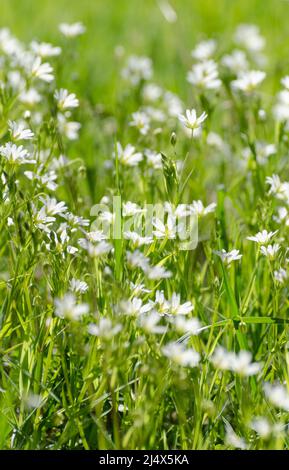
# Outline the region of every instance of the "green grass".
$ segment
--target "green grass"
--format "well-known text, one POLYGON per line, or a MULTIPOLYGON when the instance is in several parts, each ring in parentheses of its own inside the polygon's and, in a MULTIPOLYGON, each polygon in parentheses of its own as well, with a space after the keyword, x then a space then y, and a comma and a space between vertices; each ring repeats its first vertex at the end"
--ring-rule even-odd
MULTIPOLYGON (((288 130, 284 121, 277 121, 272 110, 281 89, 280 79, 288 74, 289 1, 229 0, 170 1, 179 16, 175 24, 165 21, 157 1, 115 0, 41 0, 1 0, 0 27, 7 27, 27 48, 31 40, 46 41, 62 47, 61 57, 43 59, 53 65, 56 80, 51 84, 31 77, 23 68, 6 57, 0 69, 0 146, 11 141, 7 121, 26 119, 25 127, 35 132, 32 141, 19 141, 37 162, 20 165, 9 163, 1 146, 0 224, 0 449, 200 449, 288 449, 289 391, 288 318, 288 219, 277 220, 278 209, 289 205, 287 185, 281 193, 270 193, 266 178, 276 173, 284 183, 288 180, 288 130), (94 257, 79 239, 88 239, 92 223, 101 219, 90 211, 94 204, 105 203, 111 211, 113 195, 140 205, 169 202, 188 204, 201 199, 205 206, 216 201, 216 209, 198 220, 198 246, 192 250, 182 250, 179 242, 166 238, 139 247, 124 239, 111 240, 110 251, 94 257), (152 122, 149 132, 143 135, 130 125, 132 114, 144 105, 142 80, 135 88, 120 75, 127 59, 132 54, 150 57, 153 63, 153 82, 177 95, 183 102, 183 110, 196 108, 198 117, 204 110, 208 113, 199 140, 186 135, 176 115, 172 117, 161 100, 154 105, 165 113, 162 123, 152 122), (230 83, 234 78, 221 64, 221 57, 234 49, 233 36, 239 23, 256 23, 266 40, 264 52, 268 62, 261 66, 249 57, 250 69, 265 70, 267 77, 252 95, 233 92, 230 83), (199 41, 208 38, 216 38, 218 46, 214 58, 219 66, 222 85, 219 91, 202 91, 188 83, 186 76, 193 62, 190 52, 199 41), (54 90, 64 88, 77 95, 79 106, 66 119, 82 123, 78 139, 70 140, 61 128, 54 90), (130 142, 142 154, 148 149, 161 153, 159 168, 151 171, 145 158, 135 167, 123 166, 118 141, 123 147, 130 142), (58 214, 41 225, 36 219, 47 195, 65 203, 68 211, 89 221, 88 226, 58 214), (9 86, 9 71, 19 69, 26 88, 32 83, 41 95, 41 101, 30 108, 21 102, 18 91, 9 86), (181 303, 191 302, 187 319, 198 321, 201 331, 193 335, 176 327, 180 313, 175 313, 170 303, 175 293, 180 295, 181 303), (264 229, 277 232, 269 242, 281 244, 277 254, 273 259, 263 254, 259 245, 246 238, 264 229), (75 294, 74 302, 88 311, 79 319, 71 318, 76 309, 71 305, 64 311, 61 304, 71 290, 72 277, 87 283, 88 291, 75 294), (133 312, 132 299, 140 297, 143 304, 153 303, 160 331, 144 324, 148 313, 133 312), (58 23, 82 21, 86 28, 85 34, 73 39, 64 38, 58 30, 58 23), (169 342, 199 354, 199 360, 194 367, 165 350, 169 342), (248 351, 260 367, 252 374, 240 366, 240 351, 248 351), (227 265, 215 251, 240 250, 242 258, 227 265), (275 145, 275 151, 262 162, 259 156, 259 141, 275 145), (128 253, 137 249, 147 259, 141 266, 131 266, 128 253), (58 186, 55 190, 39 178, 55 170, 58 186), (238 356, 225 355, 226 364, 216 363, 216 352, 220 346, 238 356), (219 147, 210 145, 207 138, 210 132, 218 133, 224 141, 219 147), (152 266, 171 271, 171 277, 152 276, 152 266), (165 309, 155 301, 157 291, 164 291, 165 309), (64 154, 68 160, 64 167, 55 168, 55 160, 64 154), (131 284, 144 284, 145 290, 136 295, 131 284), (285 271, 283 282, 278 282, 275 271, 281 268, 285 271), (39 180, 27 178, 26 171, 38 171, 39 180), (116 46, 123 46, 123 57, 116 58, 116 46), (255 424, 259 417, 267 421, 259 430, 255 424), (260 119, 258 112, 262 108, 268 113, 265 120, 260 119), (277 384, 284 388, 273 391, 267 388, 277 384), (68 246, 79 248, 74 254, 68 246), (98 329, 91 334, 91 324, 98 329)), ((95 240, 89 248, 100 249, 95 240)), ((123 212, 118 223, 127 220, 123 212)))

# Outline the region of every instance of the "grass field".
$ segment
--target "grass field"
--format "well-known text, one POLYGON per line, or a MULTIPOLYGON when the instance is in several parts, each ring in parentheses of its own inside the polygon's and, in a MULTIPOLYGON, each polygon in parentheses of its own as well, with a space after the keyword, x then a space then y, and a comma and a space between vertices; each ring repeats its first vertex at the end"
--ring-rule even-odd
POLYGON ((288 57, 289 1, 275 0, 154 0, 81 0, 2 0, 0 22, 0 319, 0 449, 289 449, 289 398, 288 233, 289 227, 289 61, 288 57))

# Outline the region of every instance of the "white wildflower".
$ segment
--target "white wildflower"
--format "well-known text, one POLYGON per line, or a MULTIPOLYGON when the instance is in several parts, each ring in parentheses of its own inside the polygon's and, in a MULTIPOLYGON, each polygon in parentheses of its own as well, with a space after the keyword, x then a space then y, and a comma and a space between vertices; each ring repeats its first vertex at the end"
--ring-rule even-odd
POLYGON ((28 128, 26 128, 24 123, 22 122, 17 123, 17 122, 8 120, 8 123, 9 131, 11 135, 11 138, 16 141, 21 140, 29 140, 33 138, 34 137, 34 133, 28 128))
POLYGON ((227 252, 223 249, 221 251, 215 250, 214 253, 219 256, 225 265, 229 266, 233 261, 237 261, 240 260, 243 255, 240 254, 239 250, 234 249, 234 250, 227 252))
POLYGON ((224 55, 221 61, 223 65, 229 69, 232 72, 237 75, 247 70, 249 65, 248 62, 246 55, 243 50, 235 50, 230 54, 224 55))
POLYGON ((165 345, 162 349, 163 354, 167 357, 173 362, 179 365, 186 367, 195 367, 199 364, 200 358, 200 354, 193 349, 186 349, 182 343, 170 342, 165 345))
POLYGON ((54 46, 49 43, 44 42, 40 43, 36 41, 32 41, 30 45, 31 48, 34 53, 38 56, 42 57, 42 58, 58 56, 61 54, 61 48, 57 46, 54 46))
POLYGON ((75 293, 85 293, 88 289, 88 284, 84 281, 79 280, 74 278, 72 278, 69 283, 70 287, 70 290, 75 293))
POLYGON ((265 39, 260 35, 260 31, 258 26, 250 24, 240 24, 237 29, 235 35, 235 42, 244 47, 248 50, 252 52, 260 52, 264 48, 265 44, 265 39))
POLYGON ((142 314, 139 318, 139 324, 142 329, 147 333, 152 334, 162 334, 166 332, 167 328, 167 327, 159 325, 159 322, 161 318, 159 314, 157 312, 153 311, 151 313, 147 314, 142 314))
POLYGON ((127 166, 133 167, 138 165, 138 163, 142 161, 143 157, 142 153, 138 152, 135 151, 135 147, 130 144, 126 145, 127 146, 123 148, 119 142, 117 144, 117 154, 118 160, 122 165, 127 166))
POLYGON ((0 148, 0 154, 8 163, 12 164, 16 164, 35 163, 35 160, 32 160, 27 150, 22 145, 18 146, 17 145, 10 142, 9 142, 2 146, 0 148))
POLYGON ((192 57, 197 60, 201 61, 205 61, 211 58, 215 51, 217 45, 215 40, 212 39, 206 40, 199 42, 191 53, 192 57))
POLYGON ((266 396, 271 403, 278 408, 282 409, 286 411, 289 411, 289 394, 287 388, 279 383, 272 384, 268 383, 264 383, 264 391, 266 396))
POLYGON ((132 119, 129 124, 130 126, 134 127, 143 135, 147 135, 148 132, 150 127, 150 120, 147 114, 143 112, 139 111, 138 112, 134 112, 132 115, 132 119))
POLYGON ((71 108, 75 108, 79 106, 79 101, 74 93, 70 93, 65 89, 55 90, 54 96, 57 102, 57 104, 60 110, 66 110, 71 108))
POLYGON ((172 318, 173 323, 175 328, 177 332, 184 334, 184 333, 188 333, 192 335, 198 335, 200 332, 201 325, 200 321, 196 318, 192 318, 188 319, 183 316, 177 316, 172 318))
POLYGON ((189 301, 186 302, 182 304, 180 298, 180 294, 178 294, 174 292, 172 295, 170 303, 170 313, 173 315, 186 315, 191 312, 194 308, 193 304, 189 301))
POLYGON ((277 230, 273 232, 268 232, 267 230, 263 230, 259 232, 256 235, 247 237, 248 240, 253 241, 259 244, 263 245, 268 244, 271 239, 278 231, 279 230, 277 230))
POLYGON ((48 63, 42 63, 40 57, 36 57, 36 58, 32 64, 31 71, 31 73, 32 77, 37 78, 41 80, 46 82, 50 82, 54 80, 53 70, 52 66, 48 63))
POLYGON ((225 441, 227 445, 238 449, 245 450, 247 447, 247 445, 244 439, 238 436, 237 435, 229 424, 227 422, 226 429, 226 436, 225 441))
POLYGON ((126 66, 122 71, 122 76, 127 80, 133 85, 137 85, 143 80, 149 80, 152 76, 152 63, 150 58, 146 57, 133 56, 129 56, 126 66))
POLYGON ((120 324, 113 324, 111 320, 108 318, 103 317, 105 318, 100 318, 98 324, 90 324, 88 327, 88 333, 94 336, 97 336, 104 339, 108 340, 112 338, 119 333, 122 329, 122 325, 120 324))
POLYGON ((83 34, 86 30, 85 26, 80 22, 77 22, 75 23, 70 24, 66 23, 62 23, 59 25, 59 29, 62 34, 68 38, 72 38, 83 34))
POLYGON ((198 118, 195 109, 189 110, 188 108, 185 113, 185 117, 184 115, 179 115, 179 119, 183 126, 191 130, 192 132, 192 136, 195 136, 197 131, 202 128, 202 123, 206 120, 207 116, 207 115, 204 111, 198 118))
POLYGON ((242 376, 249 376, 257 374, 261 369, 261 364, 256 362, 252 363, 252 356, 251 352, 242 350, 237 353, 227 351, 225 348, 218 346, 214 352, 213 356, 211 357, 211 361, 216 368, 223 370, 229 370, 238 374, 242 376))
POLYGON ((280 245, 276 243, 275 244, 266 246, 261 246, 260 250, 263 255, 267 257, 271 260, 275 259, 277 255, 280 248, 280 245))
POLYGON ((192 70, 188 72, 187 79, 189 83, 203 89, 214 90, 220 88, 221 84, 221 80, 219 78, 217 64, 212 60, 196 63, 192 68, 192 70))
POLYGON ((233 88, 244 92, 249 94, 256 90, 257 87, 262 83, 266 76, 265 72, 261 71, 260 71, 250 70, 252 71, 247 71, 240 73, 237 79, 232 81, 232 86, 233 88))
POLYGON ((89 309, 88 304, 77 304, 75 296, 71 293, 67 293, 61 298, 57 298, 54 303, 55 305, 55 315, 63 319, 78 320, 84 315, 88 313, 89 309))
POLYGON ((189 207, 191 213, 194 214, 198 215, 198 217, 202 217, 214 212, 218 204, 214 203, 209 204, 206 208, 203 204, 201 200, 196 200, 198 201, 193 201, 191 205, 189 207))

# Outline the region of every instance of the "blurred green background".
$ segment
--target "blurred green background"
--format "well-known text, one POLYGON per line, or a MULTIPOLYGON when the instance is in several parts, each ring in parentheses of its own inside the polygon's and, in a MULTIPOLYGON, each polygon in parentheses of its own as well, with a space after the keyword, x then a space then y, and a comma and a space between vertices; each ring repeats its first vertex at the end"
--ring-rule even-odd
MULTIPOLYGON (((65 87, 77 94, 81 101, 81 105, 78 118, 82 124, 81 139, 69 147, 69 155, 83 159, 87 168, 87 174, 92 200, 96 200, 97 194, 104 193, 108 184, 101 169, 103 161, 112 155, 113 137, 105 138, 103 116, 117 116, 122 106, 118 100, 119 88, 126 86, 119 81, 120 64, 115 57, 115 48, 119 45, 123 46, 125 57, 131 54, 146 55, 152 58, 154 66, 154 81, 163 87, 177 93, 188 107, 191 103, 192 88, 186 81, 187 70, 192 66, 191 50, 199 40, 210 37, 218 39, 218 53, 216 60, 224 53, 231 51, 234 46, 231 38, 238 23, 254 23, 258 25, 267 42, 264 52, 269 59, 270 66, 263 89, 269 97, 280 88, 280 78, 289 73, 289 0, 170 0, 169 2, 176 12, 177 20, 171 23, 166 20, 159 6, 166 0, 0 0, 0 26, 6 26, 21 40, 28 42, 34 39, 51 42, 62 47, 63 51, 56 73, 57 78, 56 87, 65 87), (75 39, 65 39, 58 30, 59 22, 83 21, 87 29, 84 35, 75 39)), ((125 142, 126 134, 116 136, 120 141, 125 142)), ((137 109, 133 107, 127 114, 137 109)))
POLYGON ((7 0, 1 0, 0 24, 11 28, 12 32, 21 39, 28 41, 34 38, 59 43, 63 42, 57 27, 60 21, 68 22, 81 21, 87 26, 87 33, 78 41, 80 66, 77 67, 76 91, 86 91, 97 101, 104 101, 112 97, 111 87, 115 80, 114 47, 120 44, 124 47, 127 53, 146 54, 153 58, 156 79, 161 78, 163 85, 176 90, 185 83, 185 73, 191 62, 189 53, 197 40, 207 36, 222 37, 220 50, 225 50, 235 27, 239 22, 257 23, 267 40, 266 52, 272 55, 278 51, 277 63, 288 64, 287 74, 289 70, 288 46, 289 42, 289 1, 285 0, 169 0, 176 12, 179 19, 173 24, 166 21, 159 7, 161 0, 7 0))

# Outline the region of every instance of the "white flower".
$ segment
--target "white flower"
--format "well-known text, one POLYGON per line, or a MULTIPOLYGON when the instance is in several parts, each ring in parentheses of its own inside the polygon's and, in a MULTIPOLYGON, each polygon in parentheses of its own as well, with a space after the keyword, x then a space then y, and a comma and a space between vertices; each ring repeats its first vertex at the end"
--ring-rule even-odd
POLYGON ((173 275, 172 274, 171 272, 166 270, 163 266, 161 266, 155 265, 157 266, 150 267, 145 271, 148 277, 148 279, 152 280, 156 280, 169 278, 173 275))
POLYGON ((206 40, 202 41, 196 45, 195 49, 191 52, 192 57, 197 60, 201 61, 208 60, 214 53, 216 49, 216 41, 212 39, 208 39, 210 40, 206 40))
POLYGON ((56 47, 51 45, 50 43, 44 43, 46 42, 39 43, 36 41, 32 41, 30 46, 34 53, 42 58, 51 57, 57 56, 61 54, 61 48, 56 46, 56 47))
POLYGON ((28 394, 23 397, 23 401, 26 408, 27 407, 29 409, 36 409, 41 408, 44 404, 46 400, 45 398, 44 398, 40 395, 29 392, 28 394))
POLYGON ((57 101, 57 104, 60 110, 66 110, 71 108, 75 108, 79 106, 79 101, 74 93, 70 93, 65 89, 55 90, 54 96, 57 101))
MULTIPOLYGON (((255 145, 255 149, 257 162, 261 165, 265 165, 267 163, 268 157, 276 153, 276 146, 273 144, 267 144, 263 142, 257 141, 255 145)), ((252 154, 252 150, 248 147, 247 147, 242 151, 243 157, 248 161, 252 154)))
POLYGON ((134 167, 132 166, 137 166, 140 161, 142 161, 143 157, 142 153, 138 152, 135 152, 135 147, 130 144, 126 145, 127 146, 123 148, 119 142, 117 144, 117 154, 118 160, 122 165, 127 166, 134 167))
POLYGON ((130 281, 130 288, 131 288, 134 295, 135 296, 137 296, 142 293, 149 293, 152 291, 149 289, 147 289, 143 283, 136 284, 130 281))
POLYGON ((161 96, 163 92, 161 87, 153 83, 147 83, 143 88, 143 92, 142 90, 143 97, 145 101, 154 102, 158 100, 161 96))
POLYGON ((46 82, 50 82, 54 80, 53 71, 53 70, 52 66, 48 63, 41 63, 41 58, 37 56, 32 64, 31 73, 32 77, 34 77, 46 82))
POLYGON ((21 122, 18 123, 14 121, 8 121, 9 130, 12 139, 17 141, 20 140, 29 140, 33 138, 34 137, 34 133, 29 128, 25 128, 25 124, 21 122))
POLYGON ((223 57, 221 63, 226 67, 232 72, 236 74, 238 74, 248 69, 248 63, 246 55, 243 51, 239 50, 234 50, 232 53, 224 56, 223 57))
POLYGON ((234 360, 232 366, 232 370, 238 374, 241 375, 245 376, 249 376, 257 374, 261 369, 261 364, 260 364, 256 362, 252 363, 252 356, 251 352, 247 351, 240 351, 239 353, 235 355, 234 360))
POLYGON ((189 208, 191 212, 192 213, 197 215, 200 217, 206 216, 208 214, 214 212, 217 206, 217 204, 216 203, 212 203, 206 207, 205 208, 201 200, 196 200, 198 201, 193 201, 189 208))
POLYGON ((194 308, 193 304, 189 301, 188 301, 183 304, 181 304, 180 298, 180 294, 176 294, 175 291, 172 295, 170 303, 170 313, 174 315, 186 315, 191 312, 194 308))
POLYGON ((153 301, 149 300, 149 302, 151 305, 151 307, 155 309, 161 315, 167 314, 169 310, 170 306, 170 304, 168 300, 166 300, 165 296, 163 291, 156 290, 155 300, 153 301))
POLYGON ((251 423, 251 427, 261 438, 265 439, 269 437, 273 430, 271 425, 268 420, 264 417, 257 417, 253 419, 251 423))
POLYGON ((66 212, 67 211, 67 207, 63 201, 59 202, 54 198, 50 198, 49 196, 44 197, 46 198, 42 197, 39 198, 44 205, 45 207, 46 213, 49 215, 53 215, 62 214, 66 212))
POLYGON ((272 260, 275 259, 280 248, 280 245, 276 243, 275 244, 266 246, 261 246, 261 248, 260 249, 262 254, 272 260))
POLYGON ((101 318, 98 324, 91 324, 88 326, 88 330, 89 334, 108 340, 119 333, 122 329, 122 325, 121 324, 117 324, 113 325, 112 321, 108 318, 101 318))
POLYGON ((260 31, 258 26, 250 24, 240 24, 237 29, 235 35, 235 42, 252 52, 260 52, 264 48, 265 44, 265 39, 260 35, 260 31))
POLYGON ((88 313, 89 309, 88 304, 76 304, 76 300, 75 296, 71 293, 67 293, 61 298, 57 298, 54 303, 55 305, 55 315, 63 319, 78 320, 84 315, 88 313))
POLYGON ((186 367, 196 367, 200 361, 200 357, 199 353, 192 349, 186 349, 182 343, 170 342, 165 345, 162 349, 163 354, 176 364, 186 367))
POLYGON ((165 238, 172 239, 176 238, 176 220, 174 216, 168 215, 167 221, 166 225, 161 219, 155 218, 153 220, 153 225, 155 229, 154 231, 153 229, 153 235, 157 238, 165 238))
POLYGON ((188 72, 187 79, 189 83, 198 87, 205 89, 216 89, 220 88, 221 84, 221 80, 219 79, 217 65, 213 60, 209 60, 196 64, 192 68, 192 70, 188 72))
MULTIPOLYGON (((57 175, 54 171, 50 171, 47 173, 40 174, 30 171, 25 171, 24 174, 29 180, 34 181, 35 184, 39 186, 43 185, 44 186, 48 189, 52 191, 56 190, 58 186, 56 182, 54 181, 57 179, 57 175)), ((41 166, 40 169, 38 167, 38 172, 40 173, 41 171, 41 166)))
POLYGON ((140 214, 144 212, 144 210, 137 205, 137 204, 130 201, 129 201, 122 203, 122 216, 125 217, 130 217, 135 215, 140 214))
POLYGON ((19 97, 20 102, 30 106, 33 106, 41 101, 41 96, 35 88, 31 88, 26 91, 22 91, 19 97))
POLYGON ((183 316, 177 316, 172 318, 172 320, 176 330, 180 333, 189 333, 192 335, 198 335, 200 332, 201 325, 200 321, 196 318, 194 318, 188 319, 183 316))
POLYGON ((109 242, 102 241, 95 245, 85 240, 84 240, 83 244, 81 240, 79 240, 79 244, 84 248, 87 250, 88 254, 91 258, 97 258, 107 254, 112 250, 112 246, 109 242))
POLYGON ((148 149, 148 150, 145 151, 145 155, 147 162, 148 166, 151 167, 156 170, 161 169, 162 169, 162 157, 160 153, 148 149))
POLYGON ((169 115, 169 116, 176 117, 181 113, 183 112, 183 106, 181 101, 179 97, 175 94, 171 92, 167 91, 164 95, 164 100, 167 107, 167 111, 169 115))
POLYGON ((247 445, 244 439, 236 435, 236 434, 228 422, 226 425, 226 436, 225 441, 228 446, 229 446, 243 450, 247 449, 247 445))
POLYGON ((145 135, 147 135, 149 128, 150 120, 147 114, 143 112, 139 111, 138 112, 134 112, 132 115, 132 121, 130 121, 129 125, 133 127, 136 127, 140 133, 140 134, 145 135))
POLYGON ((257 87, 262 83, 266 76, 265 72, 252 70, 253 71, 245 71, 241 73, 237 79, 232 81, 231 83, 233 88, 240 90, 246 93, 250 93, 256 90, 257 87))
POLYGON ((267 232, 267 230, 263 230, 263 231, 257 233, 256 235, 247 237, 247 239, 263 245, 268 244, 271 239, 278 231, 279 230, 277 230, 273 232, 267 232))
POLYGON ((289 90, 285 89, 278 93, 277 98, 277 102, 273 109, 274 115, 277 121, 287 121, 289 118, 289 90))
POLYGON ((278 383, 274 384, 266 383, 264 385, 264 391, 266 396, 272 404, 278 408, 285 410, 285 411, 289 411, 289 395, 288 391, 286 387, 278 383))
POLYGON ((209 132, 207 136, 207 144, 220 150, 222 150, 226 148, 226 145, 220 134, 219 134, 215 132, 209 132))
POLYGON ((6 145, 0 147, 0 155, 5 158, 5 160, 11 164, 15 164, 36 163, 34 162, 36 161, 31 159, 27 149, 23 148, 23 146, 18 146, 10 142, 9 142, 5 144, 6 145))
POLYGON ((150 304, 144 304, 143 306, 143 302, 140 298, 134 297, 132 300, 122 301, 120 305, 121 309, 125 315, 132 316, 138 316, 147 312, 152 309, 150 304))
POLYGON ((283 284, 288 278, 288 274, 286 270, 281 267, 279 270, 275 270, 273 274, 275 279, 278 283, 283 284))
POLYGON ((127 255, 127 260, 128 266, 132 268, 136 268, 137 267, 142 269, 145 270, 149 269, 149 259, 142 253, 138 250, 133 251, 135 252, 127 252, 126 257, 127 255))
POLYGON ((79 280, 74 278, 72 278, 69 283, 70 285, 70 289, 72 292, 79 293, 85 293, 88 289, 88 284, 84 281, 79 280))
POLYGON ((223 249, 220 251, 214 251, 214 253, 218 255, 222 260, 224 264, 228 266, 234 261, 240 260, 243 255, 242 255, 238 252, 240 251, 235 249, 229 252, 227 252, 223 249))
POLYGON ((148 314, 142 314, 139 318, 139 324, 142 329, 147 333, 154 334, 163 334, 167 329, 167 327, 163 326, 162 326, 158 324, 161 318, 159 314, 154 311, 148 314))
POLYGON ((179 115, 179 119, 183 126, 191 130, 192 130, 192 134, 194 137, 196 133, 201 127, 202 123, 206 120, 207 116, 207 115, 204 111, 198 118, 195 109, 189 110, 188 108, 185 113, 185 117, 184 115, 179 115))
POLYGON ((63 23, 60 24, 59 27, 60 32, 65 36, 69 38, 75 37, 83 34, 86 30, 85 26, 80 22, 76 22, 71 24, 63 23))
POLYGON ((283 78, 282 77, 281 83, 284 87, 285 88, 288 90, 289 90, 289 77, 288 75, 286 76, 283 78))
POLYGON ((58 119, 59 128, 59 132, 64 135, 70 140, 77 140, 79 136, 79 131, 81 127, 81 123, 74 121, 69 121, 67 120, 65 115, 58 113, 57 119, 58 119))
POLYGON ((129 81, 134 86, 139 84, 143 80, 149 80, 152 76, 152 63, 150 58, 145 57, 131 56, 128 60, 126 66, 122 71, 122 77, 129 81))
POLYGON ((286 201, 286 202, 289 201, 289 183, 287 182, 281 182, 279 176, 274 174, 273 173, 272 177, 266 177, 266 181, 270 186, 269 195, 271 194, 275 195, 278 199, 286 201))
POLYGON ((261 364, 256 362, 252 364, 252 356, 251 352, 242 350, 237 353, 227 351, 225 348, 218 346, 214 352, 213 356, 211 357, 211 361, 216 368, 223 370, 229 370, 238 374, 242 376, 249 376, 257 374, 261 369, 261 364))
POLYGON ((131 241, 134 245, 135 247, 139 247, 145 245, 150 244, 153 242, 153 238, 139 235, 137 232, 131 231, 125 231, 124 233, 123 231, 124 238, 131 241))

